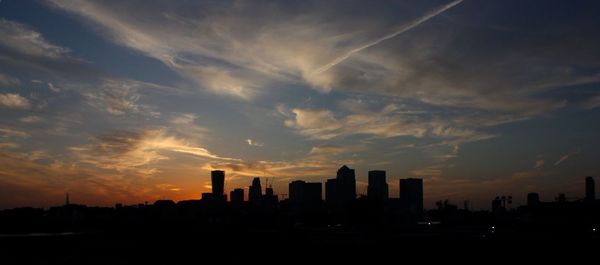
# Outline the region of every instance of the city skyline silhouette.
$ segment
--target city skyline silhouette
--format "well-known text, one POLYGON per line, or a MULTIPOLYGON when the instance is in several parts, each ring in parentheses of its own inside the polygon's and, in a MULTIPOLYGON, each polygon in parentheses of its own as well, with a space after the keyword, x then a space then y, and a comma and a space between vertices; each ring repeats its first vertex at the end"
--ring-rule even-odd
POLYGON ((488 1, 466 0, 193 0, 0 0, 0 264, 170 264, 199 263, 232 264, 344 264, 348 263, 381 264, 442 259, 447 263, 476 257, 479 263, 503 258, 526 262, 521 256, 549 257, 564 253, 572 263, 596 252, 583 250, 600 241, 600 203, 596 188, 600 167, 600 0, 506 0, 488 1))

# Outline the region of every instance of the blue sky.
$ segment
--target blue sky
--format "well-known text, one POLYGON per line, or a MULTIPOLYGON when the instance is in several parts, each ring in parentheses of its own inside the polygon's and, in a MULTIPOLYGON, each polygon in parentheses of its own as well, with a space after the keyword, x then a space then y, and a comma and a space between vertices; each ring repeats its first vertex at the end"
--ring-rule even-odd
POLYGON ((491 198, 509 193, 522 203, 527 192, 540 192, 542 200, 551 200, 561 191, 574 198, 583 196, 583 180, 586 175, 598 176, 600 99, 600 4, 593 1, 165 1, 1 1, 0 10, 0 207, 58 205, 67 190, 77 202, 95 205, 111 205, 116 202, 135 203, 170 197, 176 200, 196 198, 210 188, 209 170, 226 170, 226 189, 249 186, 252 176, 272 178, 276 193, 287 193, 287 183, 295 179, 325 181, 344 163, 358 171, 358 193, 366 193, 367 170, 386 169, 391 197, 398 196, 398 178, 423 177, 427 207, 444 198, 459 203, 469 199, 476 208, 488 208, 491 198))

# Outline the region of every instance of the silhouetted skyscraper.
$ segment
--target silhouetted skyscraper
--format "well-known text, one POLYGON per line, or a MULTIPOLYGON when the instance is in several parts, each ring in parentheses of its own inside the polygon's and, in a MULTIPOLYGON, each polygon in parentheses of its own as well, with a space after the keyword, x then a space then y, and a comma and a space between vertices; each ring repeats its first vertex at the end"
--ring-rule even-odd
POLYGON ((260 178, 257 177, 253 179, 252 184, 249 188, 249 201, 251 201, 256 202, 261 200, 262 194, 262 189, 260 181, 260 178))
POLYGON ((527 196, 527 205, 531 207, 539 205, 540 201, 539 194, 537 193, 528 193, 527 196))
POLYGON ((400 200, 403 205, 407 209, 409 213, 421 216, 423 209, 423 180, 415 178, 410 178, 406 179, 400 179, 399 183, 400 185, 400 200))
POLYGON ((69 195, 67 191, 65 201, 65 205, 70 205, 69 195))
POLYGON ((586 195, 585 198, 586 201, 592 201, 596 200, 595 187, 595 182, 592 176, 587 176, 585 180, 586 195))
POLYGON ((355 173, 354 169, 351 169, 344 165, 337 171, 336 184, 336 193, 337 201, 342 205, 352 201, 356 199, 356 186, 355 173))
POLYGON ((211 171, 211 175, 212 195, 214 200, 223 200, 225 196, 224 195, 224 181, 225 175, 224 171, 218 170, 213 170, 215 171, 211 171))
POLYGON ((242 203, 244 200, 244 190, 240 188, 236 188, 230 192, 230 199, 232 203, 242 203))
POLYGON ((373 170, 368 172, 368 185, 367 196, 372 199, 375 199, 384 201, 388 199, 388 185, 386 181, 386 172, 382 170, 373 170))
POLYGON ((294 203, 298 203, 302 201, 303 200, 304 192, 304 184, 307 182, 299 180, 294 181, 290 182, 288 186, 289 200, 294 203))
POLYGON ((312 183, 307 182, 304 186, 304 201, 306 201, 310 203, 315 202, 321 203, 322 201, 322 183, 318 182, 312 183))
POLYGON ((337 194, 336 189, 337 191, 336 184, 336 179, 327 179, 325 186, 325 198, 326 204, 330 207, 332 207, 336 205, 337 194))

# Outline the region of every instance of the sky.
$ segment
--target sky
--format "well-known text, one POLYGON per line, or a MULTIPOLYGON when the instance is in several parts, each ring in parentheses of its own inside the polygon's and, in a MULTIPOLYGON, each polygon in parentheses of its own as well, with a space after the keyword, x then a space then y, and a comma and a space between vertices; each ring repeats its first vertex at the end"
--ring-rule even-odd
POLYGON ((324 182, 344 163, 357 171, 357 193, 366 194, 367 170, 386 170, 391 197, 398 197, 399 178, 424 178, 425 207, 432 207, 436 201, 447 199, 460 206, 467 199, 473 209, 488 209, 494 196, 513 195, 516 204, 523 203, 528 192, 539 192, 542 200, 552 201, 560 192, 572 199, 584 197, 584 176, 600 176, 600 18, 599 1, 515 0, 329 1, 175 1, 1 0, 0 11, 0 208, 61 205, 67 191, 72 202, 90 205, 136 204, 159 199, 198 199, 202 192, 210 192, 210 170, 226 170, 226 191, 250 185, 253 176, 269 182, 277 194, 287 194, 287 184, 293 180, 324 182))

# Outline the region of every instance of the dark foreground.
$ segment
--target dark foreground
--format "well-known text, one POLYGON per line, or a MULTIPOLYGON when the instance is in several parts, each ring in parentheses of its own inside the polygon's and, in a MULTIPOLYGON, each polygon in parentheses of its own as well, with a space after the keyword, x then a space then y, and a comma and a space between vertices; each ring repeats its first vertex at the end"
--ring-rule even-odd
POLYGON ((284 204, 233 204, 222 202, 185 201, 178 203, 159 201, 153 205, 143 205, 132 207, 89 207, 71 204, 50 209, 22 208, 0 211, 0 264, 217 264, 342 264, 346 263, 381 264, 399 264, 414 261, 475 259, 479 262, 506 261, 513 263, 528 257, 534 257, 537 265, 540 259, 552 259, 556 256, 566 257, 570 264, 596 254, 600 243, 600 202, 565 202, 547 203, 510 210, 502 209, 493 212, 462 210, 448 204, 444 204, 419 216, 399 210, 387 204, 359 200, 348 208, 331 210, 323 207, 296 207, 284 204))
POLYGON ((148 227, 125 231, 121 230, 72 233, 13 234, 0 236, 2 264, 200 264, 208 261, 223 264, 249 264, 326 263, 337 264, 341 262, 375 264, 382 262, 410 259, 429 260, 443 258, 455 259, 464 255, 490 255, 496 259, 509 256, 537 253, 548 257, 556 254, 571 255, 564 251, 574 246, 581 251, 589 247, 598 248, 600 233, 571 230, 549 232, 506 230, 501 227, 491 230, 485 227, 439 227, 425 225, 401 229, 384 229, 352 227, 298 227, 287 229, 250 229, 211 227, 207 229, 187 227, 148 227))

